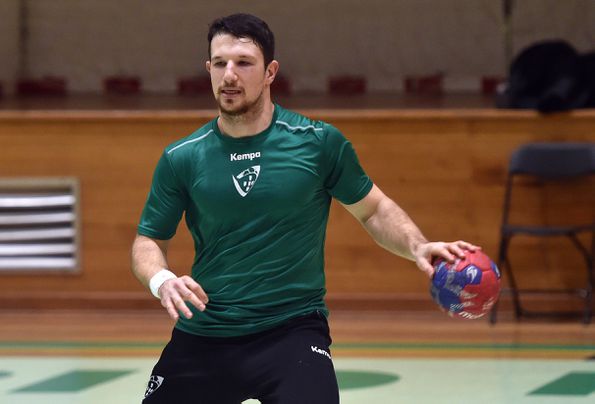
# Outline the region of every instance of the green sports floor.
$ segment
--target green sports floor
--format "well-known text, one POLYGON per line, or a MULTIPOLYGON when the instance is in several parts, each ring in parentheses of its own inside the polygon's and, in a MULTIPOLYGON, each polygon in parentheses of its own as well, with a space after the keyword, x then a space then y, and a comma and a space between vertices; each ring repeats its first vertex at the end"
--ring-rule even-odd
MULTIPOLYGON (((595 403, 595 326, 573 321, 563 322, 518 322, 505 318, 493 327, 486 321, 456 321, 438 313, 388 313, 334 312, 330 319, 334 342, 332 352, 340 388, 342 404, 441 403, 466 404, 565 403, 595 403)), ((152 368, 169 337, 172 325, 163 312, 115 311, 0 311, 0 404, 139 404, 144 394, 152 368)))
MULTIPOLYGON (((511 359, 477 358, 472 359, 446 358, 413 358, 385 357, 348 357, 340 354, 343 347, 339 346, 335 348, 339 355, 334 359, 341 392, 341 402, 345 404, 432 403, 595 403, 595 359, 511 359)), ((119 348, 108 343, 102 356, 0 356, 0 404, 119 404, 140 403, 155 357, 109 355, 110 350, 119 348)), ((569 349, 595 352, 595 345, 576 347, 539 346, 534 349, 551 350, 569 349)), ((383 350, 407 350, 406 346, 378 346, 383 350)), ((448 346, 426 346, 427 350, 449 350, 448 346)), ((357 344, 350 344, 348 350, 358 349, 357 344)), ((374 349, 374 345, 366 344, 363 349, 374 349)), ((4 342, 3 350, 10 349, 9 345, 4 342)), ((453 346, 458 352, 465 347, 453 346)), ((482 349, 476 345, 468 349, 482 349)), ((245 403, 259 403, 255 399, 245 403)), ((417 345, 416 350, 425 349, 417 345)), ((532 349, 524 345, 523 349, 532 349)))

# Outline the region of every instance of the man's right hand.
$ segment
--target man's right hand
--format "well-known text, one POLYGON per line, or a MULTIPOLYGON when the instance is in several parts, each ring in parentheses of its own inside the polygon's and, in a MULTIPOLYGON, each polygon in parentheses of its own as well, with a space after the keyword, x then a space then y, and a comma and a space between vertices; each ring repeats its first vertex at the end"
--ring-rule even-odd
POLYGON ((208 302, 208 296, 197 282, 189 276, 185 275, 174 279, 170 279, 164 282, 159 288, 158 293, 161 299, 162 306, 165 307, 170 317, 176 322, 179 318, 180 311, 188 320, 194 315, 185 302, 188 302, 200 311, 204 311, 208 302))

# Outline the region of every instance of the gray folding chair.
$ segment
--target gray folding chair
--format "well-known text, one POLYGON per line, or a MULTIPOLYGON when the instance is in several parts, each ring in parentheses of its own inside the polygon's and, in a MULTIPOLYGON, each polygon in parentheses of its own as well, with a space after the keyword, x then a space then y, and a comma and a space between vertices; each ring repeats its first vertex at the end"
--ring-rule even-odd
MULTIPOLYGON (((531 225, 511 223, 510 217, 513 189, 521 176, 532 177, 542 184, 553 182, 591 180, 587 178, 595 174, 595 143, 530 143, 520 147, 513 152, 509 163, 504 202, 498 258, 498 266, 508 279, 509 287, 506 291, 511 293, 515 318, 551 315, 581 315, 585 325, 591 321, 594 277, 595 245, 595 220, 592 214, 588 223, 565 225, 551 225, 543 224, 531 225), (534 237, 566 237, 583 257, 586 269, 586 283, 584 287, 571 289, 556 288, 546 289, 521 289, 517 283, 509 256, 509 251, 513 237, 519 235, 534 237), (556 312, 536 312, 525 309, 521 303, 521 294, 544 293, 567 293, 575 295, 584 300, 584 309, 580 313, 556 312), (579 239, 581 233, 590 234, 591 241, 590 246, 579 239)), ((577 195, 577 197, 585 196, 592 201, 595 190, 589 186, 587 195, 577 195)), ((497 305, 491 312, 490 321, 496 323, 497 305)), ((565 215, 561 212, 558 216, 565 215)))

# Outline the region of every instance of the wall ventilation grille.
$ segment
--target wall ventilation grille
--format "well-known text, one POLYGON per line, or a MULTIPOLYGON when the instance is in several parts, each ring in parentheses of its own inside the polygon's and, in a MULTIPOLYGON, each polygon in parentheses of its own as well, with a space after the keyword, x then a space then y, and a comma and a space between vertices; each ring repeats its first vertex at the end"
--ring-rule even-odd
POLYGON ((79 203, 78 181, 73 178, 44 178, 28 179, 0 179, 0 271, 77 271, 79 267, 79 203))

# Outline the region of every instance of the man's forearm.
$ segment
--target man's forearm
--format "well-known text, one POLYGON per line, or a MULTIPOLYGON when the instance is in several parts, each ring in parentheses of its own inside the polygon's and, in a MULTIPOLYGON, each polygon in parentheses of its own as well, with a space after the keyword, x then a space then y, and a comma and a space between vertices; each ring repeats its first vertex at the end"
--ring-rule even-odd
POLYGON ((377 243, 387 250, 410 260, 415 261, 414 252, 419 245, 428 242, 419 229, 403 209, 400 208, 395 202, 388 198, 386 198, 379 202, 375 212, 363 223, 364 227, 377 243))
POLYGON ((149 286, 150 279, 158 272, 163 269, 168 267, 166 256, 167 252, 167 241, 156 241, 150 238, 144 236, 138 235, 135 240, 132 247, 132 270, 134 274, 145 287, 149 286))

